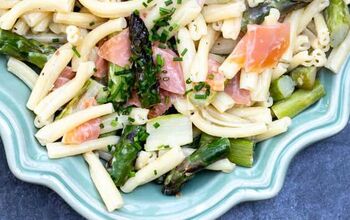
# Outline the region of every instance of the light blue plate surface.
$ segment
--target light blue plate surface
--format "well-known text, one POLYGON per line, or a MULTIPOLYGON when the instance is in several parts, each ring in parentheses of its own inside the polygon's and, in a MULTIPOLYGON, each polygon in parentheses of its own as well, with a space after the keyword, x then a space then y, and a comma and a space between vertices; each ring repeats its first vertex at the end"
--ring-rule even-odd
POLYGON ((19 179, 48 186, 55 191, 80 214, 90 219, 189 219, 212 219, 221 215, 238 203, 245 201, 266 199, 275 196, 281 189, 288 166, 294 155, 309 144, 335 134, 345 127, 349 117, 350 101, 350 62, 347 62, 341 73, 335 75, 325 71, 320 74, 328 95, 315 105, 294 119, 293 124, 288 132, 270 140, 262 143, 257 147, 255 165, 252 169, 238 168, 231 174, 205 172, 198 175, 183 188, 181 197, 172 197, 162 196, 159 185, 151 184, 141 187, 131 194, 123 194, 125 205, 122 209, 110 214, 106 211, 102 202, 90 179, 87 166, 81 157, 76 157, 54 160, 49 160, 45 149, 38 144, 33 135, 36 130, 33 125, 33 114, 24 107, 30 91, 22 82, 5 70, 5 59, 0 57, 0 131, 4 144, 7 158, 10 169, 19 179))

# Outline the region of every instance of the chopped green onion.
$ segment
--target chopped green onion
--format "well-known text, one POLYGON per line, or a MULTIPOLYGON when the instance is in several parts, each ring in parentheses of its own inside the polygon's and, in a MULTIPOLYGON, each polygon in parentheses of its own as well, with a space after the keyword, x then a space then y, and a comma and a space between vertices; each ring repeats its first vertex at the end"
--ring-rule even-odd
POLYGON ((75 55, 79 58, 81 57, 81 56, 77 50, 76 46, 73 46, 72 49, 75 55))
POLYGON ((195 99, 205 99, 209 96, 207 94, 195 94, 195 99))
POLYGON ((52 41, 54 43, 58 43, 59 41, 59 39, 57 38, 53 38, 52 41))
POLYGON ((182 0, 177 0, 177 4, 181 4, 182 2, 182 0))
POLYGON ((91 26, 95 25, 95 22, 91 22, 90 21, 89 26, 91 26))
POLYGON ((192 82, 193 81, 189 78, 186 80, 186 84, 191 84, 192 82))
POLYGON ((182 51, 181 56, 183 56, 187 53, 188 49, 186 48, 182 51))
POLYGON ((98 126, 102 129, 104 128, 104 124, 102 123, 98 126))
POLYGON ((159 128, 160 126, 161 125, 157 122, 153 124, 154 129, 155 128, 159 128))
POLYGON ((164 2, 166 6, 168 6, 172 4, 174 2, 172 0, 168 0, 164 2))
POLYGON ((174 56, 173 61, 178 61, 179 62, 183 61, 183 58, 181 57, 175 57, 174 56))
POLYGON ((160 54, 157 54, 156 58, 156 62, 158 66, 163 67, 164 65, 164 60, 160 54))
POLYGON ((135 119, 130 117, 128 117, 128 121, 132 123, 133 122, 135 122, 135 119))
POLYGON ((119 124, 118 123, 116 120, 112 120, 111 122, 111 126, 114 127, 115 127, 119 124))
POLYGON ((142 3, 145 8, 147 8, 148 4, 145 2, 142 3))

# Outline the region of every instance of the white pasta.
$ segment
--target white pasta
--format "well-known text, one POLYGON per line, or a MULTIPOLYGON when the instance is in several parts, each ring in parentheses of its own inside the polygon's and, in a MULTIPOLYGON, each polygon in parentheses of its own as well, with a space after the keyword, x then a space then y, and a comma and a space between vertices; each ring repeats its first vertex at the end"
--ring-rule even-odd
POLYGON ((101 150, 105 149, 109 145, 113 145, 117 144, 120 138, 117 136, 107 136, 109 137, 100 138, 95 140, 87 141, 83 143, 76 145, 66 145, 60 142, 52 143, 48 143, 46 146, 48 153, 49 158, 53 159, 60 158, 77 155, 96 150, 101 150))
POLYGON ((232 108, 235 104, 234 100, 229 95, 224 92, 218 92, 218 93, 215 98, 213 102, 211 103, 218 111, 222 113, 232 108))
POLYGON ((313 0, 305 9, 300 19, 297 31, 297 34, 301 33, 307 26, 312 20, 314 16, 325 9, 329 4, 329 0, 313 0))
POLYGON ((110 20, 107 22, 102 24, 90 32, 85 37, 81 44, 77 49, 80 55, 81 56, 76 58, 78 58, 78 62, 73 62, 72 65, 73 70, 77 70, 79 62, 84 62, 88 60, 88 57, 91 51, 100 40, 110 34, 121 31, 122 30, 127 26, 125 18, 117 18, 119 19, 110 20))
POLYGON ((207 35, 201 38, 196 55, 192 64, 190 73, 191 75, 191 80, 194 82, 201 82, 206 80, 207 79, 208 69, 208 60, 209 52, 214 43, 218 37, 219 33, 215 31, 209 26, 208 25, 208 30, 207 35))
MULTIPOLYGON (((187 28, 180 28, 177 35, 178 43, 177 42, 178 52, 179 50, 181 55, 185 51, 187 52, 186 53, 182 55, 183 60, 181 63, 182 68, 184 75, 184 79, 186 80, 190 78, 191 77, 190 73, 191 69, 191 66, 196 55, 196 50, 195 45, 192 39, 191 40, 191 35, 187 28)), ((190 89, 191 84, 186 84, 186 89, 190 89)))
POLYGON ((59 35, 51 33, 40 33, 38 34, 29 34, 25 36, 25 37, 29 39, 33 39, 43 43, 65 43, 67 42, 66 37, 65 35, 59 35))
POLYGON ((258 142, 271 138, 287 131, 288 127, 291 125, 292 121, 289 117, 286 117, 279 120, 274 121, 267 126, 267 130, 265 133, 255 136, 254 139, 257 143, 258 142))
POLYGON ((294 55, 290 63, 290 67, 289 65, 288 69, 291 70, 295 68, 300 65, 307 66, 312 66, 313 62, 313 57, 309 55, 308 51, 303 51, 294 55))
POLYGON ((314 21, 317 34, 319 42, 322 46, 327 47, 329 44, 330 46, 330 34, 326 23, 324 17, 321 13, 317 13, 314 18, 314 21))
POLYGON ((258 76, 258 80, 256 88, 255 88, 251 94, 251 97, 252 101, 267 101, 267 100, 269 96, 269 90, 271 82, 273 69, 267 69, 258 76))
POLYGON ((60 24, 54 23, 50 23, 49 26, 50 31, 51 31, 56 34, 65 34, 67 26, 67 25, 60 24))
POLYGON ((182 114, 188 116, 193 112, 195 108, 187 98, 185 98, 178 96, 174 96, 176 97, 171 97, 171 102, 174 106, 177 111, 182 114))
POLYGON ((321 67, 325 66, 327 62, 327 58, 325 52, 323 50, 319 49, 315 49, 311 54, 312 58, 312 65, 317 67, 321 67))
POLYGON ((239 128, 232 128, 214 125, 206 120, 197 112, 195 112, 190 118, 194 125, 201 130, 206 133, 213 136, 219 137, 236 138, 240 138, 253 136, 261 134, 267 131, 267 127, 266 127, 265 123, 257 123, 252 125, 254 126, 247 126, 239 128))
POLYGON ((105 168, 99 159, 94 153, 90 152, 83 154, 84 159, 88 163, 90 172, 91 178, 95 185, 100 195, 106 206, 108 211, 111 212, 122 207, 123 205, 123 200, 121 195, 114 183, 110 175, 105 168))
POLYGON ((234 3, 220 4, 215 4, 209 5, 204 7, 202 13, 207 23, 210 23, 236 17, 241 17, 243 12, 246 10, 246 6, 245 6, 244 2, 232 2, 234 3))
POLYGON ((113 105, 111 103, 102 105, 90 107, 86 109, 79 111, 67 116, 48 125, 40 129, 35 135, 35 136, 39 141, 42 145, 47 145, 46 144, 54 142, 60 138, 66 133, 76 127, 92 119, 109 114, 115 111, 114 110, 113 105))
POLYGON ((22 36, 27 34, 30 28, 24 20, 20 18, 20 19, 17 20, 17 21, 13 27, 12 31, 17 34, 22 35, 22 36))
POLYGON ((298 9, 300 10, 293 11, 290 15, 286 17, 285 22, 289 23, 290 25, 290 43, 288 48, 284 54, 281 59, 281 61, 289 63, 291 60, 293 56, 294 49, 296 42, 298 27, 299 23, 304 11, 304 9, 298 9))
POLYGON ((10 10, 0 18, 0 28, 7 30, 11 29, 15 23, 17 19, 25 13, 33 10, 44 11, 49 11, 68 12, 72 10, 74 5, 75 0, 44 0, 46 1, 38 0, 23 0, 17 4, 10 10))
POLYGON ((28 66, 24 63, 14 58, 10 57, 7 63, 7 67, 8 71, 12 73, 18 77, 20 79, 31 89, 35 86, 34 85, 38 78, 38 76, 34 70, 33 70, 28 66))
POLYGON ((276 67, 274 68, 273 69, 272 76, 272 80, 278 79, 279 77, 288 72, 288 68, 289 64, 283 63, 278 63, 276 67))
POLYGON ((27 103, 27 108, 33 110, 38 104, 49 92, 53 87, 54 83, 60 74, 70 61, 73 55, 72 46, 71 44, 65 44, 58 49, 52 56, 45 65, 41 72, 37 81, 34 87, 27 103))
POLYGON ((259 74, 258 73, 242 71, 240 77, 240 88, 248 90, 253 91, 256 89, 258 82, 259 78, 259 74))
POLYGON ((104 22, 104 19, 102 19, 93 15, 88 13, 74 12, 71 12, 67 13, 54 13, 53 18, 53 22, 68 25, 73 25, 81 28, 92 29, 96 28, 99 25, 104 22))
POLYGON ((155 152, 140 151, 138 154, 138 156, 135 162, 135 169, 138 170, 142 169, 144 167, 155 160, 156 160, 157 156, 157 153, 155 152))
POLYGON ((221 28, 222 34, 224 38, 226 38, 236 40, 238 37, 241 30, 241 27, 242 17, 235 17, 237 18, 233 18, 224 20, 221 28))
POLYGON ((160 0, 155 0, 151 1, 145 5, 144 0, 136 0, 121 2, 102 2, 95 0, 79 0, 80 3, 95 15, 99 17, 106 18, 116 18, 129 16, 130 14, 136 10, 140 10, 153 7, 158 2, 160 2, 160 0))
POLYGON ((143 125, 147 123, 148 119, 148 117, 149 109, 141 108, 133 108, 130 113, 129 117, 133 119, 132 125, 143 125))
POLYGON ((311 48, 311 44, 308 37, 305 35, 299 35, 298 37, 297 35, 296 41, 294 47, 294 54, 297 53, 304 51, 306 51, 310 49, 311 48))
POLYGON ((126 124, 127 125, 129 124, 128 117, 127 115, 121 115, 117 113, 112 113, 114 114, 107 115, 103 117, 101 117, 101 123, 103 126, 103 128, 101 128, 100 133, 103 134, 118 130, 124 128, 126 124))
POLYGON ((214 4, 223 4, 231 2, 233 0, 205 0, 205 4, 207 5, 214 4))
POLYGON ((223 23, 223 21, 221 20, 219 21, 218 21, 211 23, 211 27, 216 31, 221 31, 223 23))
POLYGON ((221 116, 216 113, 217 114, 215 115, 220 117, 216 117, 208 112, 207 110, 201 110, 201 113, 203 117, 203 119, 207 120, 209 122, 219 126, 222 126, 230 128, 236 128, 251 127, 257 125, 253 123, 244 123, 240 122, 242 121, 241 119, 236 121, 230 121, 224 120, 224 116, 221 116))
POLYGON ((34 126, 37 128, 41 128, 53 122, 54 120, 54 115, 52 115, 49 119, 45 121, 41 121, 38 117, 35 117, 34 122, 34 126))
POLYGON ((196 41, 200 40, 201 37, 207 34, 207 26, 203 16, 201 15, 203 14, 199 14, 197 18, 192 21, 188 26, 188 28, 190 35, 192 39, 192 40, 196 41))
POLYGON ((82 37, 81 31, 78 27, 73 25, 68 25, 66 29, 67 41, 73 45, 75 46, 79 45, 79 44, 83 39, 83 35, 82 37))
POLYGON ((269 15, 264 18, 264 20, 263 24, 266 25, 272 25, 277 24, 280 17, 280 13, 278 9, 273 8, 271 9, 270 10, 269 15))
POLYGON ((171 4, 165 4, 165 1, 158 1, 158 3, 152 8, 147 12, 147 16, 144 18, 144 22, 146 26, 149 30, 152 29, 155 23, 153 22, 155 21, 161 17, 160 12, 161 8, 168 10, 173 10, 172 8, 176 9, 177 4, 175 5, 174 6, 175 2, 176 1, 172 1, 171 4))
POLYGON ((75 78, 65 84, 52 92, 39 102, 39 104, 35 107, 34 111, 37 115, 40 120, 45 121, 64 105, 69 102, 72 98, 76 96, 76 95, 84 85, 87 80, 93 75, 95 65, 91 62, 87 62, 85 63, 81 63, 76 74, 75 78))
POLYGON ((29 13, 25 13, 22 17, 28 25, 28 26, 33 27, 35 26, 44 19, 48 16, 49 16, 49 13, 47 12, 27 12, 29 13))
POLYGON ((1 0, 0 3, 0 9, 10 9, 16 5, 16 4, 20 2, 20 0, 1 0))
POLYGON ((213 117, 219 120, 229 122, 244 124, 248 124, 252 123, 248 120, 235 115, 230 114, 226 113, 225 112, 221 113, 217 111, 216 110, 216 109, 210 106, 208 106, 205 110, 213 117))
POLYGON ((181 148, 182 147, 174 147, 163 155, 159 157, 154 161, 150 163, 146 166, 136 172, 135 176, 128 179, 126 183, 121 187, 121 190, 126 193, 129 193, 139 186, 152 181, 156 179, 174 168, 182 162, 185 158, 185 156, 181 148))
POLYGON ((33 27, 32 28, 32 32, 34 33, 47 32, 49 25, 52 19, 52 15, 50 14, 44 18, 37 24, 33 27))
POLYGON ((347 36, 345 39, 337 48, 333 49, 328 58, 328 60, 325 66, 329 69, 333 71, 334 73, 338 73, 340 70, 350 51, 350 34, 349 32, 347 36))

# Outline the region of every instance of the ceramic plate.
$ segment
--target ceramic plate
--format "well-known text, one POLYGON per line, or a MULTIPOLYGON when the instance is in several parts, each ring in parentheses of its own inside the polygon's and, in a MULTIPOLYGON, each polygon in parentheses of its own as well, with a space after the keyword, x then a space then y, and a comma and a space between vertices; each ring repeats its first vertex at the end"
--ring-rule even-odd
POLYGON ((215 172, 203 172, 186 184, 180 197, 173 197, 163 196, 160 191, 160 186, 153 184, 148 184, 139 188, 131 194, 123 194, 125 205, 122 209, 112 213, 107 212, 89 176, 88 167, 80 156, 54 160, 48 159, 45 148, 40 146, 34 137, 33 114, 24 107, 30 91, 22 82, 6 71, 5 58, 0 57, 0 119, 1 133, 9 166, 12 172, 21 180, 44 185, 54 190, 79 213, 88 219, 182 219, 213 219, 223 214, 233 206, 240 202, 265 199, 275 196, 281 189, 288 166, 295 154, 305 147, 312 143, 335 134, 345 127, 349 118, 350 98, 350 77, 347 73, 350 69, 350 62, 346 63, 342 71, 336 75, 323 70, 319 75, 326 88, 327 96, 293 120, 293 124, 288 132, 277 137, 259 144, 257 148, 254 167, 249 169, 243 168, 237 168, 232 174, 226 174, 215 172))

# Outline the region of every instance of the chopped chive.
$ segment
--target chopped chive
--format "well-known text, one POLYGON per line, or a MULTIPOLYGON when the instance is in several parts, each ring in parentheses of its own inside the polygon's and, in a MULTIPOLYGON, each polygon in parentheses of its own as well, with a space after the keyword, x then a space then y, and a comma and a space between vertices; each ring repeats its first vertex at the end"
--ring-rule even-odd
POLYGON ((192 89, 190 89, 186 91, 185 94, 186 95, 194 90, 192 89))
POLYGON ((89 25, 90 27, 96 24, 94 23, 96 22, 90 22, 89 25))
POLYGON ((119 124, 118 123, 116 120, 112 120, 111 122, 111 126, 114 127, 115 127, 119 124))
POLYGON ((160 124, 157 122, 153 124, 153 127, 157 129, 158 128, 160 127, 160 124))
POLYGON ((154 170, 154 175, 157 175, 157 170, 154 170))
POLYGON ((104 124, 102 123, 98 126, 102 129, 104 128, 104 124))
POLYGON ((162 49, 166 49, 166 46, 163 44, 159 44, 158 47, 162 49))
POLYGON ((189 78, 186 80, 186 84, 191 84, 192 82, 193 81, 189 78))
POLYGON ((73 46, 72 49, 75 55, 79 58, 81 57, 81 56, 77 50, 76 46, 73 46))
POLYGON ((150 3, 154 0, 147 0, 147 3, 150 3))
POLYGON ((157 54, 156 58, 156 62, 158 66, 163 67, 164 65, 164 60, 160 54, 157 54))
POLYGON ((142 3, 145 8, 149 7, 147 6, 149 5, 145 2, 142 3))
MULTIPOLYGON (((97 68, 94 68, 93 71, 96 72, 97 72, 97 68)), ((106 87, 106 89, 107 89, 107 88, 106 87)))
POLYGON ((129 177, 134 177, 136 173, 133 171, 132 170, 129 174, 129 177))
POLYGON ((132 12, 139 16, 139 10, 135 10, 132 12))
POLYGON ((213 80, 214 78, 214 74, 209 74, 208 77, 208 79, 213 80))
POLYGON ((196 91, 200 91, 201 90, 205 87, 206 83, 204 82, 199 82, 198 84, 194 86, 194 90, 196 91))
POLYGON ((128 117, 128 121, 132 123, 133 122, 135 122, 135 119, 130 117, 128 117))
POLYGON ((57 38, 53 38, 52 41, 54 43, 58 43, 59 41, 59 39, 57 38))
POLYGON ((182 2, 182 0, 177 0, 177 4, 181 4, 182 2))
POLYGON ((174 56, 173 61, 180 61, 178 62, 183 61, 183 58, 181 57, 175 57, 174 56))
POLYGON ((186 48, 182 51, 181 56, 183 56, 187 53, 188 49, 186 48))
POLYGON ((205 94, 195 94, 195 99, 206 99, 208 96, 205 94))
POLYGON ((174 2, 172 0, 168 0, 164 2, 166 6, 168 6, 172 4, 174 2))

